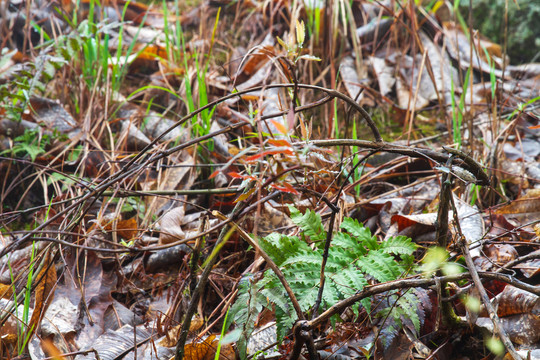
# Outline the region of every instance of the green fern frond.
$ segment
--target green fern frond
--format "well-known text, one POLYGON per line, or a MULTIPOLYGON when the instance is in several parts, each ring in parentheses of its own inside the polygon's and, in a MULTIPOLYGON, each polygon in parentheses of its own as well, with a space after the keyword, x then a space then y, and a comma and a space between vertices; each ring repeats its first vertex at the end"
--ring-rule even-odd
POLYGON ((292 304, 288 301, 288 297, 286 296, 284 291, 280 288, 261 288, 260 292, 265 298, 266 296, 267 301, 271 301, 275 306, 280 308, 285 313, 292 313, 292 304))
MULTIPOLYGON (((363 290, 368 284, 369 276, 379 282, 385 282, 398 279, 405 273, 411 271, 414 259, 412 255, 417 246, 408 238, 400 236, 379 243, 376 237, 371 235, 370 231, 356 220, 345 218, 341 226, 346 232, 337 232, 333 235, 325 268, 325 284, 320 309, 325 310, 341 300, 363 290)), ((260 246, 280 268, 298 300, 302 311, 307 312, 312 309, 317 299, 320 286, 321 266, 323 259, 323 247, 326 236, 320 216, 309 209, 303 214, 290 205, 291 218, 302 230, 301 236, 288 236, 274 233, 259 240, 260 246), (306 238, 316 242, 313 249, 304 240, 306 238)), ((288 334, 297 317, 290 300, 277 277, 271 270, 266 270, 263 277, 257 284, 257 296, 251 292, 250 299, 255 299, 255 303, 247 305, 246 290, 242 290, 232 309, 237 325, 252 318, 250 314, 259 313, 265 306, 275 311, 279 341, 288 334)), ((388 295, 385 308, 378 311, 376 316, 386 316, 388 321, 383 332, 386 339, 391 339, 402 325, 402 321, 406 320, 418 331, 424 319, 423 309, 418 306, 418 298, 412 290, 401 296, 388 295)), ((369 313, 371 309, 371 298, 364 298, 360 303, 369 313)))
POLYGON ((239 287, 239 295, 234 305, 230 308, 227 320, 226 329, 230 326, 233 320, 238 325, 241 331, 239 338, 236 343, 241 359, 245 360, 247 357, 247 344, 254 330, 257 317, 264 307, 268 305, 268 301, 253 283, 250 277, 247 277, 240 282, 239 287))
POLYGON ((388 239, 381 244, 380 248, 383 252, 396 255, 410 255, 417 249, 417 245, 413 243, 411 239, 404 236, 397 236, 388 239))
POLYGON ((346 233, 340 232, 334 234, 332 241, 332 245, 337 248, 341 250, 349 250, 349 257, 355 258, 360 255, 364 255, 367 253, 366 249, 358 239, 352 237, 346 233))
POLYGON ((394 280, 400 277, 401 272, 398 265, 391 255, 377 251, 370 251, 366 256, 361 258, 356 261, 357 266, 365 273, 370 275, 380 282, 385 282, 394 280))
POLYGON ((293 236, 288 236, 276 233, 273 233, 260 240, 259 244, 264 251, 272 258, 276 265, 281 266, 284 261, 293 256, 312 251, 306 243, 302 241, 297 237, 293 236))
POLYGON ((411 291, 407 291, 398 299, 397 304, 403 311, 402 314, 404 318, 411 321, 417 333, 420 333, 421 321, 420 315, 423 317, 423 310, 419 303, 418 297, 411 291))
POLYGON ((277 334, 277 338, 279 342, 286 337, 297 319, 296 313, 286 313, 281 310, 278 306, 275 310, 277 334))
POLYGON ((322 256, 319 252, 311 250, 311 252, 302 253, 291 257, 284 261, 281 265, 284 267, 291 267, 307 264, 316 266, 316 268, 319 268, 322 261, 322 256))
POLYGON ((324 229, 320 215, 309 209, 303 214, 293 206, 289 204, 289 208, 291 215, 291 220, 303 231, 304 235, 309 237, 314 242, 320 241, 324 241, 327 235, 324 229))
POLYGON ((370 250, 376 250, 380 247, 375 236, 371 236, 370 230, 366 228, 355 219, 349 218, 345 218, 341 224, 341 228, 345 229, 359 241, 366 248, 370 250))
POLYGON ((368 283, 365 277, 364 273, 355 267, 352 266, 347 268, 342 271, 336 272, 332 274, 328 274, 328 276, 332 281, 334 283, 339 286, 341 291, 345 297, 350 296, 359 291, 362 291, 363 289, 368 283))

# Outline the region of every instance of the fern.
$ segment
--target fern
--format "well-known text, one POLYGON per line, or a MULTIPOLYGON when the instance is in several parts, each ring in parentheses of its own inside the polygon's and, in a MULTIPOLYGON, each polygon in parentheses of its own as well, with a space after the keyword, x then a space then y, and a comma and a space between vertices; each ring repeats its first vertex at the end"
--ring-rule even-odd
POLYGON ((260 289, 253 284, 251 275, 241 281, 239 285, 239 295, 235 303, 229 311, 227 323, 224 327, 228 328, 231 324, 233 319, 238 325, 239 335, 236 344, 240 354, 246 354, 248 342, 252 334, 255 327, 255 322, 258 315, 268 304, 265 296, 260 291, 260 289))
POLYGON ((366 256, 357 260, 356 265, 365 273, 370 275, 380 282, 385 282, 394 280, 399 278, 400 272, 399 266, 394 260, 392 256, 377 250, 369 251, 366 256))
POLYGON ((380 248, 383 252, 396 255, 406 254, 411 256, 415 249, 415 245, 413 244, 411 239, 404 236, 396 236, 398 237, 393 237, 382 243, 381 244, 380 248))
MULTIPOLYGON (((409 238, 398 236, 379 243, 369 230, 356 220, 345 217, 341 227, 345 231, 334 233, 325 270, 326 280, 322 298, 321 309, 325 310, 341 300, 351 296, 365 287, 370 279, 381 283, 398 279, 406 272, 411 271, 413 264, 413 253, 417 247, 409 238)), ((320 283, 320 276, 324 245, 327 235, 320 216, 309 209, 303 214, 295 208, 290 206, 291 219, 301 228, 301 237, 273 233, 259 240, 260 246, 280 268, 298 300, 302 311, 308 313, 316 301, 320 283), (309 238, 313 248, 305 242, 309 238)), ((229 317, 242 329, 253 329, 253 324, 246 325, 247 321, 255 322, 255 313, 265 307, 275 311, 278 339, 282 340, 290 331, 297 318, 290 300, 276 276, 271 270, 267 270, 261 280, 249 287, 244 286, 240 288, 240 295, 231 309, 229 317), (246 306, 247 299, 255 300, 255 305, 246 306)), ((402 324, 403 319, 407 319, 418 332, 423 318, 416 312, 418 300, 414 292, 407 292, 401 296, 390 295, 384 309, 377 309, 377 315, 390 319, 382 334, 394 334, 402 324)), ((362 299, 361 304, 369 313, 371 305, 371 299, 362 299)), ((245 358, 246 354, 240 351, 241 357, 245 358)))
POLYGON ((419 300, 414 290, 406 290, 405 292, 399 295, 396 294, 388 296, 385 301, 387 305, 386 307, 376 312, 376 317, 386 319, 381 329, 380 335, 382 339, 383 344, 389 345, 399 329, 404 326, 404 322, 409 328, 416 330, 417 334, 425 318, 425 314, 422 306, 419 306, 419 300))
POLYGON ((294 223, 300 227, 306 237, 307 235, 314 242, 318 241, 322 241, 326 239, 326 232, 323 227, 320 215, 308 209, 305 214, 301 214, 300 211, 295 208, 291 205, 289 205, 289 209, 291 213, 291 219, 294 223))

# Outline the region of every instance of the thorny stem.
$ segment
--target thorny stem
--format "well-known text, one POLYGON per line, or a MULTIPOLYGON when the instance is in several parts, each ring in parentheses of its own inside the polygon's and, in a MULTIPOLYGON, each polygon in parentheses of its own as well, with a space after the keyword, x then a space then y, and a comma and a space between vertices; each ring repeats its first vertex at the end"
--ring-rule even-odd
MULTIPOLYGON (((207 109, 209 109, 229 99, 255 91, 274 88, 300 88, 316 90, 324 92, 332 98, 338 98, 352 106, 356 110, 358 111, 367 123, 373 133, 376 142, 381 142, 382 138, 374 122, 369 115, 360 105, 347 95, 335 90, 313 85, 305 84, 273 84, 254 87, 233 93, 215 100, 183 117, 177 122, 162 133, 144 148, 129 162, 124 166, 124 170, 130 167, 164 137, 173 130, 195 116, 207 109)), ((294 110, 299 111, 301 107, 299 107, 294 110)))
POLYGON ((325 282, 325 268, 329 254, 329 250, 332 237, 336 214, 338 209, 332 209, 327 235, 321 264, 320 276, 320 280, 317 298, 313 307, 313 319, 318 315, 318 311, 320 304, 322 300, 325 282))
POLYGON ((319 289, 317 298, 313 308, 313 318, 317 317, 319 307, 322 300, 325 282, 325 268, 329 254, 329 249, 333 234, 333 230, 335 221, 336 214, 341 210, 337 207, 341 192, 343 191, 344 187, 348 180, 352 175, 357 167, 369 157, 376 152, 372 151, 371 152, 358 161, 345 180, 336 195, 334 202, 330 207, 331 211, 329 227, 327 234, 321 267, 319 289))
MULTIPOLYGON (((310 141, 311 145, 322 147, 345 146, 355 146, 368 149, 372 149, 377 151, 395 153, 415 158, 423 158, 437 162, 444 163, 449 159, 449 155, 445 154, 441 152, 428 149, 397 145, 385 142, 376 142, 357 139, 330 139, 326 140, 314 140, 310 141)), ((481 185, 490 185, 489 179, 483 171, 482 166, 471 158, 462 152, 454 149, 448 148, 462 162, 457 164, 472 172, 477 178, 476 184, 481 185)))
MULTIPOLYGON (((165 151, 157 153, 149 157, 139 164, 134 163, 139 159, 164 136, 175 128, 202 111, 229 99, 236 97, 242 94, 267 88, 282 88, 295 86, 292 84, 277 84, 256 87, 223 97, 187 115, 159 136, 119 171, 97 185, 94 189, 79 197, 75 202, 53 216, 30 232, 23 236, 15 242, 3 248, 0 252, 0 257, 17 248, 41 230, 70 212, 80 207, 87 201, 93 199, 93 201, 111 186, 128 177, 137 173, 151 163, 183 149, 220 134, 225 133, 245 125, 244 121, 190 141, 165 151)), ((407 147, 398 147, 383 142, 379 132, 369 114, 352 99, 345 95, 333 90, 312 85, 298 84, 299 88, 324 91, 328 96, 316 103, 298 107, 296 111, 305 110, 312 107, 320 105, 336 97, 348 103, 361 114, 372 130, 376 141, 372 142, 359 140, 324 140, 312 141, 313 145, 325 146, 354 145, 384 151, 394 152, 415 157, 430 157, 440 161, 447 161, 447 156, 425 149, 411 149, 407 147)), ((257 121, 286 114, 288 110, 262 117, 257 121)), ((473 164, 478 171, 471 169, 474 174, 484 173, 479 165, 473 164)), ((479 184, 488 185, 489 181, 479 177, 479 184)), ((76 223, 80 218, 71 223, 76 223)))
MULTIPOLYGON (((198 301, 206 284, 211 271, 217 259, 217 255, 208 260, 208 264, 203 271, 193 293, 188 309, 185 314, 185 317, 176 347, 175 360, 182 360, 184 355, 184 348, 188 333, 192 317, 196 310, 198 301)), ((223 224, 228 224, 250 212, 256 206, 258 202, 247 207, 246 208, 244 203, 238 202, 232 212, 231 217, 223 224)), ((223 227, 217 240, 214 246, 214 249, 218 249, 226 237, 228 231, 228 227, 223 227)), ((274 193, 260 200, 262 202, 269 200, 279 193, 274 193)), ((249 183, 244 193, 247 193, 254 184, 249 183)), ((200 233, 198 236, 202 236, 200 233)))
MULTIPOLYGON (((312 144, 320 146, 353 145, 369 148, 378 151, 394 152, 415 157, 423 157, 440 161, 446 161, 449 157, 440 153, 422 149, 412 149, 408 147, 399 147, 384 142, 377 127, 367 112, 355 101, 346 95, 332 89, 312 85, 293 83, 295 84, 283 84, 265 85, 244 90, 218 99, 185 116, 155 139, 127 163, 124 167, 81 197, 75 202, 62 211, 58 212, 47 221, 40 225, 17 241, 4 248, 0 253, 0 257, 17 247, 39 231, 66 214, 78 208, 85 212, 81 207, 89 200, 93 202, 111 186, 128 177, 136 174, 150 164, 183 149, 220 134, 225 133, 245 125, 245 122, 238 123, 164 151, 155 153, 139 163, 136 163, 165 136, 173 130, 201 112, 227 100, 250 92, 272 88, 281 88, 308 89, 324 92, 327 96, 318 103, 297 107, 293 103, 293 111, 300 111, 317 106, 332 99, 337 98, 347 103, 361 114, 374 135, 374 142, 348 140, 344 143, 339 141, 325 140, 313 141, 312 144)), ((195 289, 182 329, 181 335, 177 343, 176 356, 179 360, 183 358, 183 350, 191 318, 212 268, 215 258, 213 258, 205 268, 195 289)), ((460 153, 455 155, 462 159, 477 177, 479 184, 490 184, 478 163, 460 153)), ((303 342, 308 342, 308 349, 311 357, 315 357, 313 342, 309 330, 303 329, 308 332, 307 338, 303 342)), ((325 318, 332 309, 336 309, 339 303, 308 323, 309 327, 325 318)), ((240 204, 236 205, 232 218, 220 225, 223 226, 235 219, 240 214, 240 204)), ((221 232, 215 247, 221 244, 227 231, 226 225, 221 232)), ((290 109, 276 114, 261 117, 258 121, 286 114, 290 109)), ((322 281, 320 291, 323 291, 324 279, 324 266, 321 272, 322 281)), ((303 313, 296 308, 299 319, 303 319, 303 313)), ((72 224, 76 224, 83 216, 79 216, 72 224)), ((446 150, 453 154, 453 150, 446 150)))
MULTIPOLYGON (((433 286, 437 286, 443 283, 454 282, 472 278, 471 273, 461 273, 463 274, 450 275, 431 278, 416 278, 402 279, 365 287, 363 290, 348 298, 340 301, 332 306, 316 318, 309 321, 298 321, 293 328, 293 333, 295 337, 295 344, 289 360, 295 360, 299 357, 305 338, 301 335, 326 322, 333 316, 340 313, 344 310, 365 298, 393 290, 413 288, 419 287, 426 288, 433 286)), ((533 286, 518 280, 511 276, 498 273, 488 272, 477 272, 479 278, 491 279, 501 281, 512 285, 516 287, 540 296, 540 286, 533 286)))

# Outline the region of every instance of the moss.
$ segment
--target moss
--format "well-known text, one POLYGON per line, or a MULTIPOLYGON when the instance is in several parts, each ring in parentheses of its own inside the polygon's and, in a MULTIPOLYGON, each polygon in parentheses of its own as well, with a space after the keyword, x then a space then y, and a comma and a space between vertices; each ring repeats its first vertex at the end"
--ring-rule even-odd
MULTIPOLYGON (((507 53, 511 59, 511 63, 524 63, 531 62, 540 50, 540 26, 538 26, 538 20, 540 17, 540 3, 536 0, 519 0, 519 7, 512 1, 508 1, 508 46, 507 53)), ((479 30, 485 36, 489 38, 496 43, 503 44, 504 38, 504 26, 505 0, 472 0, 473 12, 473 27, 479 30)), ((468 1, 460 8, 466 20, 468 16, 468 1)))

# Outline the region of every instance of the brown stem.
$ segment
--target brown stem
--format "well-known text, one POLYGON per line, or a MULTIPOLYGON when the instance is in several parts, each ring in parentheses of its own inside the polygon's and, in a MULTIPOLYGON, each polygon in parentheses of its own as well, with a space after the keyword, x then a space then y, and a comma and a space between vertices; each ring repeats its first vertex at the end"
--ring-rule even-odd
POLYGON ((453 198, 451 200, 453 209, 455 222, 460 236, 458 241, 472 279, 478 291, 486 309, 493 324, 495 331, 499 336, 504 345, 514 360, 522 359, 520 355, 516 351, 511 341, 501 323, 493 306, 481 281, 471 255, 465 238, 461 231, 456 208, 453 198))

